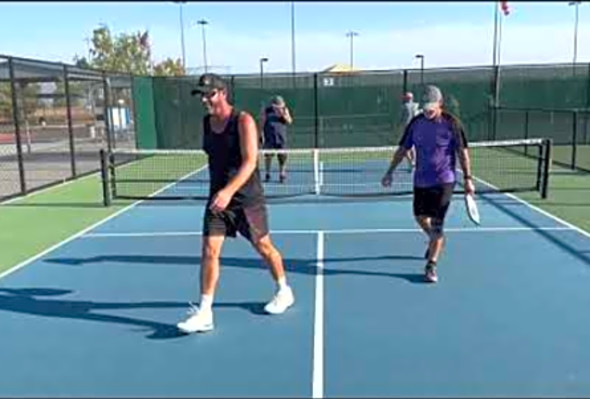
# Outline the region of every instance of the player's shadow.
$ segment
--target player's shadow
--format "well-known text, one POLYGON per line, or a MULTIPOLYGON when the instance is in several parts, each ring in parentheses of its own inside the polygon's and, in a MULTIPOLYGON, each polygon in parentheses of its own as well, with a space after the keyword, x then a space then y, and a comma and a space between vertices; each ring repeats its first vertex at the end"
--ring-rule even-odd
MULTIPOLYGON (((7 311, 37 316, 94 321, 96 322, 120 324, 138 327, 140 331, 147 332, 146 338, 156 340, 178 338, 186 335, 178 330, 175 325, 155 321, 105 313, 110 310, 131 309, 157 309, 170 308, 183 310, 188 308, 188 304, 184 302, 158 301, 144 302, 103 302, 85 301, 70 299, 54 299, 73 293, 73 290, 46 288, 0 288, 0 311, 7 311)), ((216 303, 214 307, 240 308, 256 314, 263 312, 264 303, 250 302, 243 302, 239 303, 216 303)))
POLYGON ((590 257, 584 253, 584 250, 574 246, 575 242, 572 241, 565 231, 549 231, 538 229, 539 225, 539 220, 546 222, 549 218, 543 215, 541 219, 538 212, 533 212, 525 205, 512 199, 509 202, 506 198, 482 194, 481 198, 488 203, 500 211, 526 226, 535 229, 535 233, 556 245, 568 253, 576 258, 587 266, 590 266, 590 257))
MULTIPOLYGON (((165 266, 176 265, 186 265, 197 267, 201 264, 201 258, 197 256, 163 255, 101 255, 92 257, 48 258, 45 262, 78 266, 89 264, 103 263, 108 264, 116 263, 165 266)), ((331 267, 322 268, 322 274, 327 277, 337 275, 353 275, 397 278, 405 280, 411 283, 424 283, 423 273, 404 273, 385 271, 377 271, 366 269, 338 269, 331 267)), ((404 255, 392 255, 388 256, 329 258, 323 259, 323 263, 354 262, 393 261, 412 261, 419 260, 424 261, 423 257, 404 255)), ((314 275, 318 273, 317 260, 301 258, 284 258, 285 267, 288 272, 301 274, 314 275)), ((261 258, 221 257, 221 267, 232 267, 254 269, 267 269, 261 258)))

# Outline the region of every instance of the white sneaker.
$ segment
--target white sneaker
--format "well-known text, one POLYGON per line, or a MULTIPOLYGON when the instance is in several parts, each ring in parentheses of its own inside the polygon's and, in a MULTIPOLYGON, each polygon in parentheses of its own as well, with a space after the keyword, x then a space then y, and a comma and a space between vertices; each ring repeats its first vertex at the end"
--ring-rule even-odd
POLYGON ((289 286, 278 291, 271 301, 263 308, 267 313, 274 314, 280 314, 286 311, 294 302, 294 297, 292 289, 289 286))
POLYGON ((191 308, 189 311, 190 316, 184 321, 178 323, 177 326, 178 329, 185 333, 203 332, 213 330, 214 326, 213 319, 213 312, 210 310, 201 310, 196 306, 191 304, 191 308))

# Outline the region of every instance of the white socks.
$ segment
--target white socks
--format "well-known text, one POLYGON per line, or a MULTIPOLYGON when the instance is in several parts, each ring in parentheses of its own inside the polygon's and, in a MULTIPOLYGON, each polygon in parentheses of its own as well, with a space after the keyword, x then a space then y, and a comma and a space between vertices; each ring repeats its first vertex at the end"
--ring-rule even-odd
POLYGON ((282 277, 278 279, 280 280, 277 280, 277 287, 280 292, 282 290, 288 288, 287 282, 285 276, 282 277))
MULTIPOLYGON (((199 306, 199 309, 205 311, 212 311, 213 299, 213 295, 210 295, 202 294, 199 306)), ((285 276, 283 276, 276 282, 278 291, 280 291, 288 288, 287 281, 285 276)))
POLYGON ((211 311, 212 309, 213 299, 213 295, 209 295, 203 294, 202 296, 201 294, 201 299, 199 307, 202 310, 211 311))

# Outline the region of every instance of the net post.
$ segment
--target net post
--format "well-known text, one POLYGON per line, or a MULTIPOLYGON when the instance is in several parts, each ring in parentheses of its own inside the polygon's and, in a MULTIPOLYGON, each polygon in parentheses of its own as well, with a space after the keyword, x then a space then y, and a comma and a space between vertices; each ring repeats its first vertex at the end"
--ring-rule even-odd
POLYGON ((107 142, 107 148, 110 153, 113 147, 116 147, 116 143, 114 143, 113 136, 113 124, 111 119, 110 110, 110 81, 107 75, 105 70, 103 70, 102 75, 103 82, 104 100, 103 112, 105 125, 105 130, 107 142))
POLYGON ((577 145, 577 130, 578 122, 577 124, 578 118, 578 111, 574 109, 573 113, 572 132, 572 145, 571 164, 571 168, 573 171, 576 167, 577 145))
MULTIPOLYGON (((527 139, 529 138, 529 110, 525 110, 525 123, 524 138, 527 139)), ((528 155, 528 145, 525 145, 525 155, 528 155)))
POLYGON ((552 139, 546 139, 543 141, 545 149, 545 158, 543 172, 543 177, 541 195, 542 199, 546 199, 548 195, 549 178, 551 169, 552 159, 552 139))
POLYGON ((108 164, 107 162, 108 167, 107 167, 109 174, 108 181, 109 179, 112 195, 112 197, 115 198, 117 197, 116 183, 115 166, 115 159, 114 155, 111 151, 108 155, 108 164))
POLYGON ((104 206, 107 207, 111 205, 111 200, 109 190, 109 183, 107 163, 107 158, 106 151, 101 148, 99 152, 100 156, 101 176, 102 185, 103 201, 104 206))
POLYGON ((314 150, 313 148, 313 157, 314 179, 314 194, 316 195, 320 195, 321 191, 320 184, 321 186, 320 177, 320 172, 319 151, 316 147, 314 150))
POLYGON ((546 152, 544 143, 540 143, 542 144, 536 146, 537 148, 537 168, 536 181, 536 185, 535 187, 536 191, 541 192, 542 188, 543 172, 543 168, 546 152))

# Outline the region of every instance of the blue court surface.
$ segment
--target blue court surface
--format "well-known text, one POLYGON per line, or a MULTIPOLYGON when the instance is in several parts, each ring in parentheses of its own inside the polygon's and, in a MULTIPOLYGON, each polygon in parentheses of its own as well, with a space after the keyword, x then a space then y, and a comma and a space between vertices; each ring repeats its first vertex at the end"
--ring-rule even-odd
POLYGON ((413 222, 410 197, 369 200, 291 200, 269 205, 273 239, 285 258, 289 280, 296 294, 295 306, 279 317, 262 314, 262 306, 274 295, 274 283, 258 256, 244 239, 228 239, 224 247, 220 283, 214 304, 216 330, 206 334, 182 335, 174 325, 186 316, 189 301, 197 301, 203 203, 195 201, 138 203, 0 279, 0 310, 2 369, 0 376, 0 396, 21 397, 57 396, 78 397, 353 397, 482 396, 590 396, 590 236, 505 194, 488 194, 478 199, 483 224, 478 227, 469 222, 460 196, 455 197, 446 223, 447 245, 439 264, 439 284, 425 284, 422 279, 426 238, 413 222))

